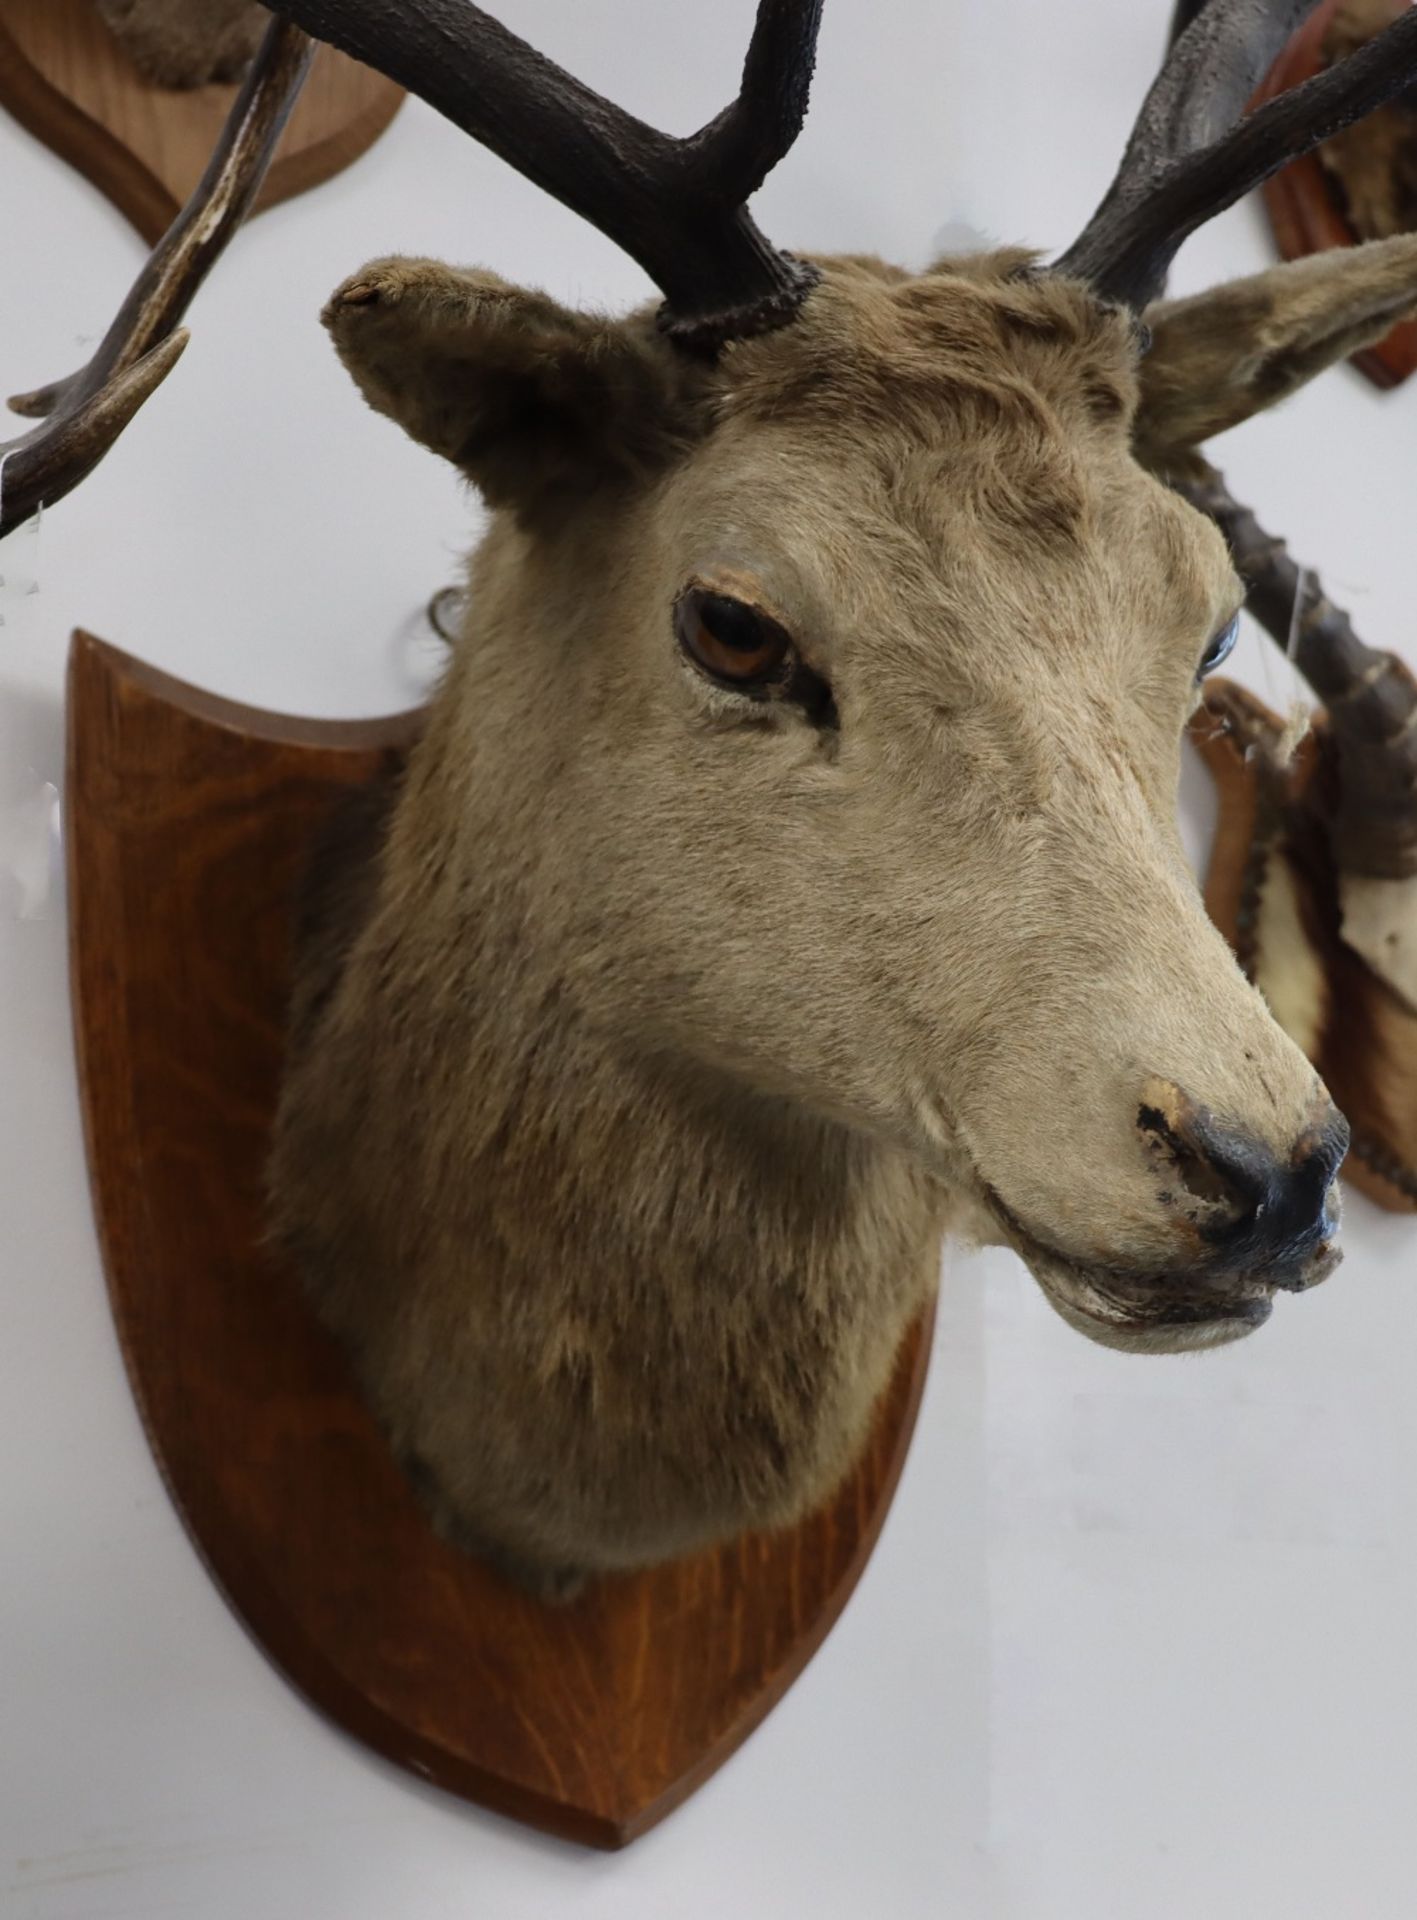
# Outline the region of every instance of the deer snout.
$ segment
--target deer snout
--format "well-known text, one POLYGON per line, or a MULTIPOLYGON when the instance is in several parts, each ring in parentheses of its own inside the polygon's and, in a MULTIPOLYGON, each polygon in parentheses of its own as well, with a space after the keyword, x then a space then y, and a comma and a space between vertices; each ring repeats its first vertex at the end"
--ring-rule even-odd
POLYGON ((1297 1138, 1283 1151, 1246 1128, 1223 1122, 1172 1083, 1151 1082, 1138 1109, 1137 1126, 1163 1180, 1168 1204, 1177 1205, 1210 1254, 1204 1265, 1213 1273, 1246 1272, 1284 1289, 1300 1290, 1314 1279, 1312 1259, 1338 1224, 1333 1184, 1349 1143, 1348 1124, 1323 1094, 1297 1138))

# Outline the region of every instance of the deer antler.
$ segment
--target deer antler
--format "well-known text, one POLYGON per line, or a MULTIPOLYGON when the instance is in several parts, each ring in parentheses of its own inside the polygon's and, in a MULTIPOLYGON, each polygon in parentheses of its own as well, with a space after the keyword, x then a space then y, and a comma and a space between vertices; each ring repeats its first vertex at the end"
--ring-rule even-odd
POLYGON ((1161 292, 1172 257, 1189 234, 1283 166, 1394 97, 1417 77, 1417 10, 1410 11, 1345 60, 1240 119, 1247 99, 1315 0, 1212 0, 1197 11, 1191 0, 1181 0, 1174 25, 1182 29, 1143 105, 1117 175, 1082 235, 1055 264, 1055 269, 1085 279, 1104 295, 1139 311, 1161 292))
POLYGON ((1343 871, 1391 879, 1417 874, 1417 678, 1398 656, 1371 648, 1357 636, 1346 613, 1327 598, 1317 574, 1293 561, 1283 540, 1264 531, 1252 511, 1235 500, 1219 471, 1197 459, 1190 474, 1169 477, 1171 485, 1220 526, 1248 589, 1247 605, 1274 640, 1286 648, 1293 637, 1293 662, 1325 704, 1338 762, 1338 794, 1327 824, 1334 857, 1343 871))
MULTIPOLYGON (((1293 654, 1294 664, 1326 706, 1339 769, 1338 792, 1326 824, 1335 860, 1349 874, 1401 879, 1417 873, 1417 679, 1399 656, 1371 648, 1358 638, 1346 613, 1327 598, 1315 570, 1295 563, 1282 539, 1263 530, 1252 511, 1233 498, 1220 472, 1195 453, 1167 477, 1169 483, 1221 527, 1247 588, 1247 604, 1274 641, 1293 654)), ((1165 166, 1161 123, 1147 114, 1184 44, 1209 21, 1212 35, 1228 23, 1243 31, 1246 10, 1255 31, 1256 6, 1225 6, 1221 0, 1178 0, 1171 25, 1172 51, 1147 103, 1132 144, 1148 138, 1154 164, 1165 166)), ((1227 68, 1230 77, 1243 68, 1245 87, 1252 89, 1281 48, 1273 30, 1280 19, 1290 31, 1310 6, 1285 1, 1264 22, 1244 60, 1227 68)), ((1199 130, 1207 110, 1204 86, 1192 86, 1187 95, 1192 131, 1199 130)), ((1222 88, 1208 111, 1230 113, 1234 95, 1222 88)), ((1152 292, 1162 292, 1168 257, 1152 292)))
POLYGON ((1173 45, 1207 4, 1209 0, 1176 0, 1168 38, 1168 47, 1173 45))
POLYGON ((404 85, 617 243, 641 265, 667 298, 660 321, 670 335, 689 346, 714 348, 727 339, 768 330, 789 321, 818 277, 815 269, 776 250, 753 223, 744 203, 793 144, 805 114, 822 0, 760 0, 738 99, 698 132, 683 139, 665 135, 593 91, 467 0, 277 0, 275 11, 404 85))
POLYGON ((304 32, 276 20, 269 27, 202 180, 145 265, 92 359, 78 373, 10 401, 13 410, 44 422, 29 433, 0 446, 0 537, 75 487, 108 452, 130 420, 171 369, 186 345, 187 333, 177 325, 204 278, 249 209, 305 75, 313 48, 304 32))

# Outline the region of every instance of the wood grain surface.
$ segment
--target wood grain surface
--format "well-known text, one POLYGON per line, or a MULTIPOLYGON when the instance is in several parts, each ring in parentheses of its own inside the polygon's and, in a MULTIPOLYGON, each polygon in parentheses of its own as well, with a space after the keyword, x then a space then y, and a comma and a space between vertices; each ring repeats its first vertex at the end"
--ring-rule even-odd
MULTIPOLYGON (((1261 190, 1281 259, 1290 260, 1333 248, 1355 246, 1359 241, 1342 208, 1333 182, 1316 154, 1310 152, 1270 177, 1261 190)), ((1288 46, 1255 96, 1255 106, 1307 80, 1320 69, 1322 44, 1331 20, 1343 0, 1323 0, 1288 46)), ((1399 386, 1417 367, 1417 321, 1402 321, 1377 345, 1352 356, 1352 363, 1381 389, 1399 386)))
POLYGON ((309 834, 336 797, 408 750, 417 715, 353 726, 282 719, 206 697, 79 633, 69 663, 67 822, 75 1024, 94 1200, 117 1330, 151 1445, 179 1512, 218 1585, 278 1668, 326 1715, 391 1760, 453 1792, 570 1838, 614 1848, 644 1832, 706 1779, 760 1721, 804 1667, 846 1602, 882 1527, 914 1425, 928 1356, 929 1324, 912 1329, 862 1462, 826 1509, 789 1533, 752 1537, 647 1574, 603 1580, 566 1608, 539 1604, 433 1536, 327 1339, 262 1241, 262 1168, 281 1064, 292 896, 309 834))
MULTIPOLYGON (((88 0, 0 0, 0 103, 26 128, 78 168, 118 206, 151 245, 160 238, 201 177, 238 89, 233 85, 208 85, 184 92, 160 88, 144 79, 88 0)), ((254 206, 254 213, 326 180, 364 153, 389 123, 405 96, 397 84, 325 46, 319 46, 306 83, 254 206)))

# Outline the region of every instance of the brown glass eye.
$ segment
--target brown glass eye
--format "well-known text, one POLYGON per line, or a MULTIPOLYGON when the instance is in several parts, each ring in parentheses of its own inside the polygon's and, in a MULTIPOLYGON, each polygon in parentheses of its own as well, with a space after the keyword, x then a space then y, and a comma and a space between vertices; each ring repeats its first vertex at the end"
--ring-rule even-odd
POLYGON ((791 652, 791 642, 785 630, 767 615, 742 600, 693 587, 680 596, 675 612, 677 640, 691 660, 715 681, 748 690, 782 680, 791 652))

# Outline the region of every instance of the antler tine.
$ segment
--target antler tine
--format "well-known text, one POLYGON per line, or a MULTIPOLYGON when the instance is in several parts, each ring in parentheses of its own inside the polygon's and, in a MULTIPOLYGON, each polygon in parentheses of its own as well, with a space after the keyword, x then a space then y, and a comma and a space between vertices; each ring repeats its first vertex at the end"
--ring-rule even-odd
POLYGON ((204 278, 250 207, 307 70, 313 49, 307 35, 285 22, 272 21, 201 181, 143 268, 90 362, 75 374, 13 400, 15 410, 43 421, 33 431, 0 447, 0 537, 71 490, 101 460, 180 355, 188 336, 177 326, 204 278))
MULTIPOLYGON (((1220 526, 1247 589, 1247 605, 1276 644, 1291 652, 1294 664, 1326 706, 1338 760, 1338 792, 1327 826, 1334 857, 1343 871, 1391 880, 1417 874, 1417 678, 1399 656, 1367 646, 1357 635, 1346 612, 1329 600, 1315 571, 1293 561, 1283 540, 1263 529, 1253 512, 1235 499, 1220 472, 1196 452, 1166 476, 1168 483, 1220 526)), ((1171 31, 1174 51, 1195 18, 1220 11, 1223 0, 1177 0, 1171 31)))
POLYGON ((1056 269, 1088 280, 1099 292, 1139 311, 1159 293, 1175 252, 1190 233, 1284 165, 1399 94, 1417 75, 1417 13, 1407 12, 1350 57, 1231 125, 1289 35, 1312 6, 1314 0, 1210 0, 1183 30, 1146 101, 1115 181, 1080 239, 1056 262, 1056 269))
POLYGON ((1168 47, 1174 45, 1181 35, 1204 9, 1209 0, 1176 0, 1168 37, 1168 47))
POLYGON ((762 0, 747 54, 739 97, 685 145, 692 166, 705 185, 738 204, 758 189, 770 171, 785 155, 799 134, 806 116, 823 0, 762 0))
MULTIPOLYGON (((1146 211, 1173 166, 1224 135, 1239 118, 1257 83, 1316 0, 1176 0, 1165 60, 1142 105, 1113 182, 1085 230, 1055 265, 1112 292, 1117 283, 1126 219, 1146 211)), ((1133 301, 1125 288, 1116 297, 1141 305, 1160 293, 1175 246, 1158 261, 1149 261, 1133 301)))
POLYGON ((641 265, 666 297, 660 324, 682 343, 704 349, 790 321, 818 276, 813 269, 775 249, 756 227, 742 204, 795 139, 805 110, 822 0, 761 0, 738 99, 697 133, 681 140, 664 134, 587 87, 468 0, 275 0, 275 11, 398 81, 618 244, 641 265))

